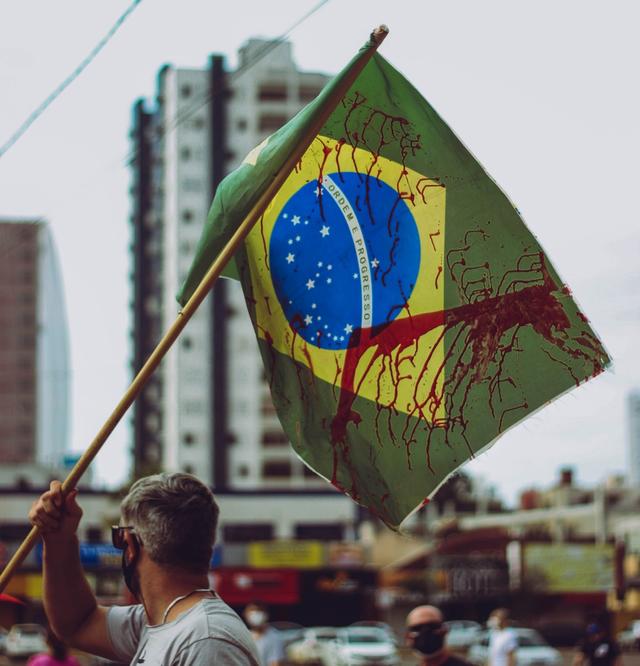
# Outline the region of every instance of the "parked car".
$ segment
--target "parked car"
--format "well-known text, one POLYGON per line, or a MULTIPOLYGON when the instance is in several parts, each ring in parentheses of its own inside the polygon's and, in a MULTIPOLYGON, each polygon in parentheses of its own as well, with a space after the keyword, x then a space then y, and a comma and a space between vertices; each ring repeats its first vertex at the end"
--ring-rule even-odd
POLYGON ((327 644, 325 655, 325 663, 329 666, 359 666, 363 664, 374 664, 378 666, 399 666, 399 656, 397 647, 384 630, 378 627, 364 626, 354 626, 338 630, 337 639, 327 644))
MULTIPOLYGON (((516 666, 561 666, 563 662, 560 652, 549 645, 541 635, 535 630, 523 628, 515 628, 511 629, 516 635, 518 646, 516 650, 516 666)), ((467 657, 473 664, 484 665, 488 659, 490 632, 485 632, 479 641, 473 644, 470 648, 467 657)))
POLYGON ((0 654, 4 654, 5 653, 6 645, 6 639, 8 632, 7 630, 2 627, 0 627, 0 654))
POLYGON ((326 647, 327 643, 337 640, 339 629, 332 627, 312 627, 304 630, 303 636, 288 645, 286 652, 288 661, 298 664, 318 664, 325 662, 326 647))
POLYGON ((394 631, 390 625, 386 623, 377 621, 368 621, 367 620, 354 622, 349 626, 354 627, 375 627, 380 629, 385 632, 394 643, 397 645, 398 639, 394 631))
POLYGON ((302 637, 305 628, 301 625, 293 622, 283 621, 275 621, 268 624, 269 626, 278 631, 285 647, 291 643, 298 640, 302 637))
POLYGON ((635 620, 625 629, 617 634, 616 639, 622 650, 629 650, 640 649, 640 620, 635 620))
POLYGON ((7 636, 5 644, 5 652, 7 656, 11 658, 18 657, 27 657, 37 653, 47 651, 46 636, 45 630, 41 625, 35 624, 17 624, 12 626, 7 636))
POLYGON ((458 620, 454 621, 448 621, 444 623, 448 631, 446 639, 447 645, 452 649, 466 650, 473 644, 479 640, 483 634, 483 627, 479 623, 468 620, 458 620))

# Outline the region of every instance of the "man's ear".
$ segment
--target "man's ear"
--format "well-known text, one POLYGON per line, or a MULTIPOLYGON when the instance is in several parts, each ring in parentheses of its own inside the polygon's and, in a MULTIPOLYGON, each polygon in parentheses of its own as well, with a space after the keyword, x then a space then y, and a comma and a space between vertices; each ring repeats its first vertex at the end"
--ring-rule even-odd
POLYGON ((138 557, 139 553, 140 545, 138 540, 134 534, 127 530, 124 535, 125 545, 125 556, 127 563, 131 563, 134 559, 138 557))

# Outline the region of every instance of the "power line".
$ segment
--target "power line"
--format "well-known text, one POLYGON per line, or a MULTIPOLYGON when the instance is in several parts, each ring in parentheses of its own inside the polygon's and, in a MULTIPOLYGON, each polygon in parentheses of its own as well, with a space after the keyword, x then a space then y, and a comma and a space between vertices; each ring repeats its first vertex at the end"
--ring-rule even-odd
MULTIPOLYGON (((331 0, 321 0, 317 4, 297 20, 277 37, 265 44, 263 48, 251 60, 240 67, 231 74, 234 80, 245 74, 272 51, 285 41, 290 34, 300 25, 331 0)), ((190 107, 177 114, 167 129, 163 131, 161 135, 165 135, 193 116, 193 114, 217 95, 222 93, 222 90, 210 90, 190 107)), ((74 72, 75 78, 105 44, 141 0, 135 0, 132 4, 118 20, 107 35, 101 42, 74 72)), ((3 247, 0 242, 0 259, 4 258, 21 247, 25 242, 19 241, 9 247, 3 247)), ((71 83, 73 74, 50 97, 49 104, 61 93, 63 89, 71 83)), ((11 147, 10 142, 14 143, 20 138, 17 131, 15 136, 0 149, 0 156, 11 147)), ((132 150, 123 161, 128 164, 137 157, 137 150, 132 150)), ((22 130, 22 134, 29 128, 25 120, 22 130)), ((31 119, 29 124, 33 123, 37 115, 31 119)), ((41 108, 39 115, 45 110, 41 108)))
MULTIPOLYGON (((295 29, 331 0, 321 0, 317 4, 297 20, 282 33, 265 44, 250 61, 244 64, 229 76, 234 81, 250 70, 286 40, 295 29)), ((207 104, 215 97, 225 91, 220 89, 213 90, 209 89, 203 94, 190 106, 177 113, 174 117, 159 133, 160 138, 164 137, 184 122, 188 120, 200 109, 207 104)), ((123 160, 125 164, 130 164, 137 158, 137 151, 134 147, 123 160)))
POLYGON ((0 148, 0 158, 14 145, 37 119, 84 70, 113 37, 117 31, 142 0, 134 0, 131 4, 125 11, 116 21, 107 33, 73 71, 70 75, 65 78, 54 90, 26 119, 14 133, 0 148))

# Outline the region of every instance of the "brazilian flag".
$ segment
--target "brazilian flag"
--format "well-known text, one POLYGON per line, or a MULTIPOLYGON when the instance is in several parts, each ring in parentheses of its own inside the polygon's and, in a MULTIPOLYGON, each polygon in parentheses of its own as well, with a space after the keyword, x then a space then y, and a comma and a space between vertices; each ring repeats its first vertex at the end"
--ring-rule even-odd
MULTIPOLYGON (((423 504, 453 471, 493 443, 500 434, 565 391, 602 372, 610 359, 544 252, 509 200, 418 91, 379 54, 375 54, 349 89, 264 212, 235 258, 279 418, 296 452, 306 464, 394 528, 412 511, 423 504)), ((241 167, 220 183, 191 271, 178 299, 184 304, 229 237, 304 134, 314 114, 327 102, 332 90, 362 55, 362 51, 317 99, 249 155, 241 167)))

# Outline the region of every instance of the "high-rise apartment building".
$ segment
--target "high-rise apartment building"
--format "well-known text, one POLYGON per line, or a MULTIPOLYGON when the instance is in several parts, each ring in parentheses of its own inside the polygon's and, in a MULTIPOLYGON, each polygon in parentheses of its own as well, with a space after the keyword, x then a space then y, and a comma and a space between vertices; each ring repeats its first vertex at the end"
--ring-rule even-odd
MULTIPOLYGON (((166 65, 159 73, 155 103, 136 102, 131 136, 134 148, 132 197, 133 369, 137 371, 179 311, 174 297, 189 268, 216 185, 227 173, 238 166, 247 153, 286 122, 318 94, 328 79, 324 74, 300 72, 293 61, 290 43, 251 40, 240 49, 238 70, 228 71, 222 56, 211 56, 208 69, 178 69, 166 65)), ((219 490, 322 488, 327 487, 292 452, 276 416, 264 378, 262 363, 239 283, 221 279, 195 315, 134 406, 134 455, 137 474, 159 468, 194 472, 219 490)))
POLYGON ((68 328, 60 268, 51 233, 47 225, 39 220, 0 218, 0 484, 9 486, 18 478, 36 480, 38 467, 43 471, 59 468, 69 445, 69 365, 68 328))
POLYGON ((629 452, 629 479, 631 486, 640 487, 640 391, 637 390, 630 393, 628 400, 628 420, 629 452))

